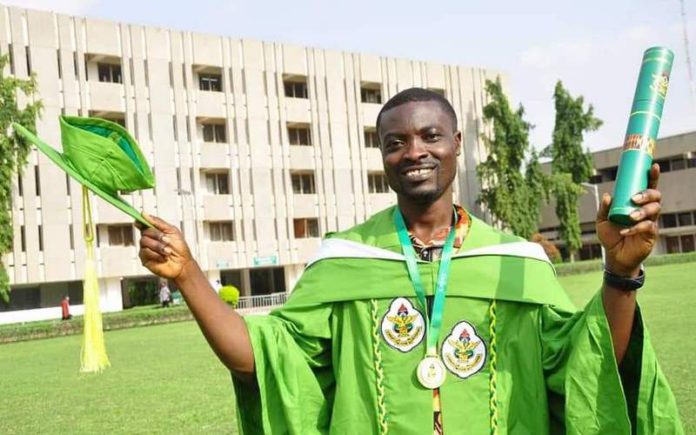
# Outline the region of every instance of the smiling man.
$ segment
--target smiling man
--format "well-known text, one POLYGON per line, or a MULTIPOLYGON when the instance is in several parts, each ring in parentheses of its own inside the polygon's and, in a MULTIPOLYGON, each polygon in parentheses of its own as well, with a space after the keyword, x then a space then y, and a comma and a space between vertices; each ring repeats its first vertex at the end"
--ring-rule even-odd
POLYGON ((140 256, 144 265, 156 274, 175 280, 213 349, 233 374, 241 433, 347 434, 566 433, 591 434, 682 433, 673 397, 656 362, 634 297, 645 276, 639 265, 656 243, 660 196, 656 186, 659 168, 652 168, 650 188, 633 199, 642 209, 627 232, 609 223, 606 217, 611 198, 606 194, 597 218, 598 234, 607 251, 605 282, 583 311, 576 311, 555 278, 554 271, 540 246, 491 228, 452 202, 457 157, 462 145, 455 112, 443 96, 415 87, 401 92, 385 104, 377 120, 385 171, 398 203, 350 230, 328 235, 284 306, 267 316, 241 317, 227 308, 216 296, 177 229, 155 217, 149 217, 156 228, 143 230, 140 256))

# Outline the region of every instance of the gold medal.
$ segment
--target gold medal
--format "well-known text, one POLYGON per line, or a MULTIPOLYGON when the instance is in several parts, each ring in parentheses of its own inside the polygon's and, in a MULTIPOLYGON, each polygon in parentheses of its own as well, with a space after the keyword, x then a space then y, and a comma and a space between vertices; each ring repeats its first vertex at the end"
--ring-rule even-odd
POLYGON ((440 387, 444 383, 446 372, 444 365, 437 355, 428 355, 418 364, 417 371, 417 379, 423 387, 430 389, 435 389, 440 387))

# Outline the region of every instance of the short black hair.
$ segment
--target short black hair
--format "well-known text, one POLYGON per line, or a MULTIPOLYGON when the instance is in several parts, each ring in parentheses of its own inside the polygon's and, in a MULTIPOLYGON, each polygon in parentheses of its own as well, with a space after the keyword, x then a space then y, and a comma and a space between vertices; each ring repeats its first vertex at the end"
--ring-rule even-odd
POLYGON ((380 124, 383 113, 391 109, 410 102, 423 102, 432 101, 438 103, 444 112, 451 118, 452 124, 455 130, 457 129, 457 116, 450 102, 439 93, 423 88, 414 87, 401 91, 388 100, 382 108, 379 113, 376 120, 376 128, 379 134, 380 124))

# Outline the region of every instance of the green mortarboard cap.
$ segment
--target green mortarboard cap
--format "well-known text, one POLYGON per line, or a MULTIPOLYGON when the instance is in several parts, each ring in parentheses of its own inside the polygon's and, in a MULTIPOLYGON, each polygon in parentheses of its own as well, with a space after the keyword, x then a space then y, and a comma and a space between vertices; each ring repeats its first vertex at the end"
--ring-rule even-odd
POLYGON ((154 177, 146 160, 142 154, 137 143, 121 125, 100 118, 59 116, 63 149, 61 153, 19 124, 13 123, 15 131, 34 145, 74 179, 111 204, 149 227, 152 227, 137 210, 118 196, 118 192, 130 192, 154 187, 155 183, 154 177))

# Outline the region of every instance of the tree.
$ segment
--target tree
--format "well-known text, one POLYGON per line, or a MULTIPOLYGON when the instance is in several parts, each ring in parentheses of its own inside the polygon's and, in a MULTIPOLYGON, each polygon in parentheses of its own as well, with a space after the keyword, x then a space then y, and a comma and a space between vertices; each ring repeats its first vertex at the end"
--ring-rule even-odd
POLYGON ((482 187, 478 200, 480 204, 485 205, 497 222, 514 233, 528 239, 537 231, 541 202, 546 196, 548 182, 540 167, 537 154, 530 149, 528 137, 531 126, 524 118, 524 108, 520 105, 516 111, 512 110, 498 77, 495 82, 487 80, 486 89, 491 101, 482 109, 485 122, 491 126, 492 131, 490 135, 483 134, 482 139, 488 151, 488 158, 477 165, 477 174, 482 187))
POLYGON ((554 97, 556 113, 552 146, 547 150, 552 160, 552 189, 556 204, 555 211, 560 224, 559 237, 565 242, 571 261, 574 261, 575 252, 581 247, 581 234, 577 203, 583 191, 581 183, 587 182, 592 174, 593 167, 589 151, 583 148, 584 133, 596 130, 602 125, 602 121, 594 116, 592 104, 585 109, 583 96, 573 98, 563 86, 562 82, 558 81, 555 88, 554 97))
POLYGON ((12 182, 15 172, 21 171, 27 161, 30 145, 11 129, 11 122, 17 122, 30 130, 35 132, 35 123, 43 107, 41 101, 37 99, 37 82, 34 73, 29 79, 21 79, 11 75, 5 76, 5 68, 9 61, 8 55, 0 56, 0 297, 5 303, 9 303, 9 279, 5 266, 2 261, 2 255, 11 251, 13 245, 12 212, 12 182), (28 102, 20 109, 17 98, 28 102))

